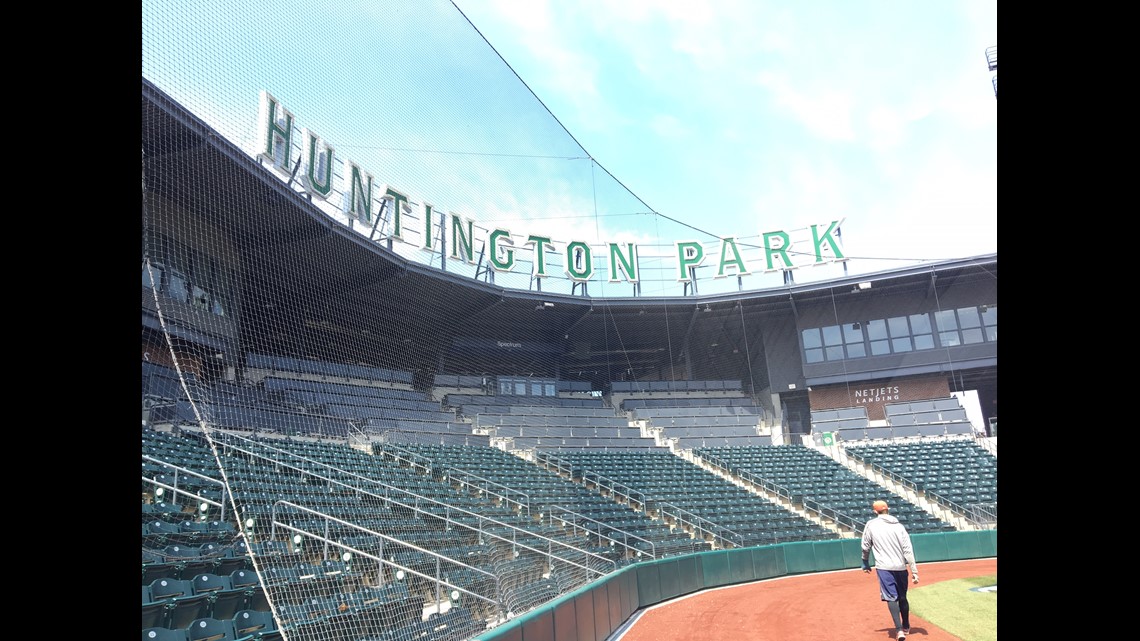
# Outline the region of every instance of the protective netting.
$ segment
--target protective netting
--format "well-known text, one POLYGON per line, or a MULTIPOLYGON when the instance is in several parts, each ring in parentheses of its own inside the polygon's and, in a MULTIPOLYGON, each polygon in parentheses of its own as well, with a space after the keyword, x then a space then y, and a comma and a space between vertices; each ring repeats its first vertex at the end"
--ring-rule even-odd
MULTIPOLYGON (((455 7, 442 1, 335 4, 145 0, 142 15, 142 350, 143 630, 190 630, 191 638, 386 639, 467 639, 632 563, 697 551, 841 536, 840 530, 779 505, 779 490, 756 482, 750 492, 724 479, 729 473, 691 455, 700 448, 780 445, 788 431, 807 433, 806 395, 791 413, 772 386, 767 350, 778 341, 799 348, 786 301, 742 304, 732 294, 794 284, 791 269, 811 264, 814 279, 843 275, 838 224, 721 239, 653 211, 590 157, 455 7)), ((992 345, 996 336, 996 272, 940 291, 956 324, 939 334, 992 345), (966 291, 988 297, 986 311, 961 296, 966 291)), ((801 302, 809 327, 841 327, 835 297, 848 283, 801 302)), ((784 352, 772 359, 799 362, 799 354, 784 352)), ((837 344, 855 359, 854 340, 837 344)))

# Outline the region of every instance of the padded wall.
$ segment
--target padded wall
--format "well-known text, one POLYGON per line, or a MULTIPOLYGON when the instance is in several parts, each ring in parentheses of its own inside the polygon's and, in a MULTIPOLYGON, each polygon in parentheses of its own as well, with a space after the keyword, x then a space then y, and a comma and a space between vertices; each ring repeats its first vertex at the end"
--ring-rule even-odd
MULTIPOLYGON (((623 624, 639 609, 709 588, 798 574, 858 568, 861 560, 861 542, 858 538, 811 542, 800 542, 740 549, 706 552, 641 563, 627 567, 494 629, 475 637, 477 641, 603 641, 623 624)), ((982 531, 915 534, 912 538, 917 563, 996 557, 997 553, 996 529, 982 531)))

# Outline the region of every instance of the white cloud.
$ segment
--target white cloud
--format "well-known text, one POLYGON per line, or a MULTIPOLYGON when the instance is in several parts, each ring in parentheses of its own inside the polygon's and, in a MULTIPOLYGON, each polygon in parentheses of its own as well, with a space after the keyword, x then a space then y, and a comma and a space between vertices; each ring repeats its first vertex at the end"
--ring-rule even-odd
POLYGON ((689 133, 680 120, 674 116, 666 114, 660 114, 653 117, 649 123, 652 130, 659 135, 674 138, 685 136, 689 133))
POLYGON ((853 98, 843 91, 833 89, 820 91, 810 95, 799 89, 790 78, 782 74, 764 71, 757 74, 755 80, 759 85, 771 91, 775 102, 785 115, 800 123, 815 135, 825 140, 842 141, 851 141, 855 139, 855 132, 852 123, 853 98))
MULTIPOLYGON (((972 0, 944 7, 898 3, 855 7, 843 2, 792 5, 751 0, 637 0, 598 2, 497 2, 498 11, 537 11, 542 17, 501 17, 528 26, 517 36, 535 77, 524 76, 582 144, 608 166, 640 167, 638 156, 652 155, 653 175, 638 175, 638 195, 679 220, 723 235, 799 227, 843 217, 845 246, 867 256, 925 258, 957 257, 996 251, 996 107, 984 62, 984 48, 996 43, 996 7, 992 0, 972 0), (707 211, 691 208, 677 186, 687 184, 709 187, 707 211)), ((615 170, 615 177, 632 186, 628 174, 615 170)))

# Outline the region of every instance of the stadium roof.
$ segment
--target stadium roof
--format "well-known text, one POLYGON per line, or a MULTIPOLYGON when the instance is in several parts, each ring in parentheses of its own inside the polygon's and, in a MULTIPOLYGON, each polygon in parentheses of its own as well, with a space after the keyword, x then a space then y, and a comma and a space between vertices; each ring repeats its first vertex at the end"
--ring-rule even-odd
POLYGON ((278 346, 332 342, 377 365, 398 366, 384 361, 399 354, 401 369, 412 369, 422 376, 441 371, 463 373, 448 355, 505 343, 518 346, 510 358, 496 361, 504 370, 483 373, 552 375, 552 365, 566 377, 609 381, 665 372, 687 361, 694 378, 727 378, 700 375, 705 363, 709 371, 735 372, 762 384, 765 373, 749 371, 749 363, 764 355, 756 334, 769 322, 794 320, 798 306, 852 302, 862 295, 858 283, 871 283, 876 296, 895 294, 928 296, 939 286, 963 287, 996 280, 997 254, 932 263, 832 280, 727 294, 662 297, 595 297, 506 288, 408 260, 323 214, 307 198, 143 79, 142 106, 142 141, 146 187, 191 212, 243 212, 239 215, 213 215, 229 242, 257 264, 243 270, 241 338, 246 348, 271 352, 278 346), (293 315, 282 315, 276 306, 300 289, 308 293, 293 315), (209 189, 184 177, 209 175, 209 189), (335 255, 338 261, 297 259, 335 255))

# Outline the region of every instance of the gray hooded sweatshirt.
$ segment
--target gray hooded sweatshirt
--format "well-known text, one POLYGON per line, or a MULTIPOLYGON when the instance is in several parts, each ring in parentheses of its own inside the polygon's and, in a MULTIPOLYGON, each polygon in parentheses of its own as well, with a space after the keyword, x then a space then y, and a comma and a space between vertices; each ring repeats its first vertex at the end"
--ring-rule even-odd
POLYGON ((865 561, 872 550, 875 556, 875 568, 893 571, 905 570, 909 567, 914 572, 918 572, 909 535, 907 531, 897 518, 885 512, 866 523, 862 538, 862 557, 865 561))

